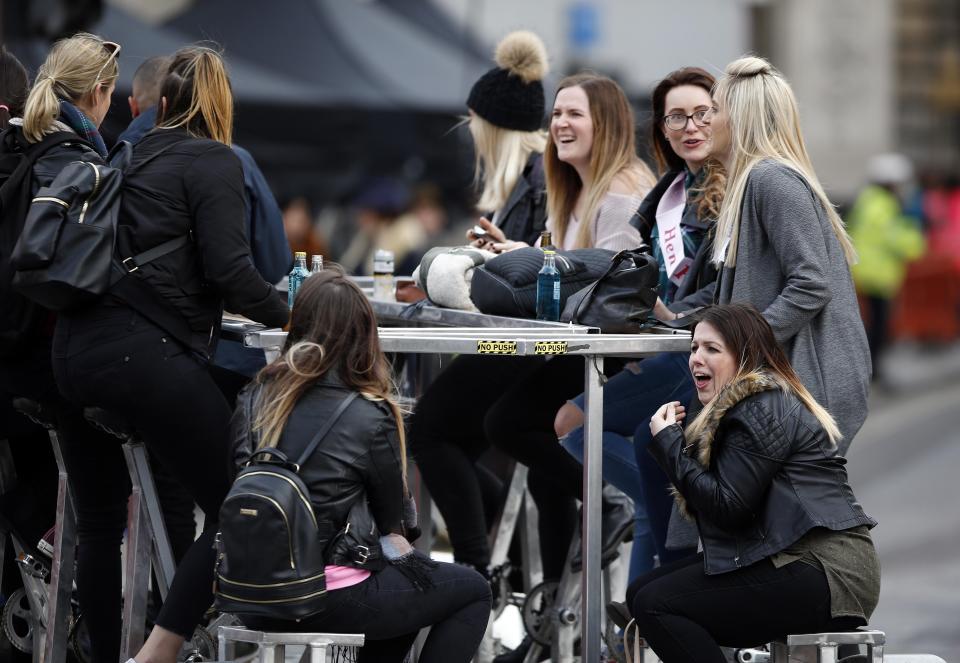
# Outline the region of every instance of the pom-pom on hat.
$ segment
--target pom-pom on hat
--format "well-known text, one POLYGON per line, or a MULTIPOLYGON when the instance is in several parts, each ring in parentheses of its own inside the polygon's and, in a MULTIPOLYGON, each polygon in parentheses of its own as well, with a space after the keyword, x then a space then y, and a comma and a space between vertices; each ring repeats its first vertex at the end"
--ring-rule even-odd
POLYGON ((487 72, 473 86, 467 100, 467 107, 490 123, 501 128, 524 131, 533 131, 541 128, 545 107, 545 102, 542 81, 548 70, 546 49, 538 36, 528 31, 517 31, 509 34, 497 45, 494 58, 497 66, 487 72))

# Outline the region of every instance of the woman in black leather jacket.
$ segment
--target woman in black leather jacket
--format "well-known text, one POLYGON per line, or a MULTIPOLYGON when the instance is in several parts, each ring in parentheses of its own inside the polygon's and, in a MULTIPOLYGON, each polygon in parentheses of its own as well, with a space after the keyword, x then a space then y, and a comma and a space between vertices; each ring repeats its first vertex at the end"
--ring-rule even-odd
POLYGON ((364 633, 367 639, 359 654, 359 662, 401 662, 421 627, 432 627, 419 658, 420 663, 464 663, 472 658, 485 630, 490 608, 490 588, 482 576, 465 566, 434 562, 414 551, 407 540, 417 536, 416 512, 406 486, 405 445, 401 413, 393 399, 389 365, 378 343, 376 318, 366 297, 336 264, 307 279, 298 294, 282 356, 262 370, 253 383, 240 394, 233 427, 239 459, 249 452, 249 430, 257 448, 277 447, 293 458, 302 453, 312 437, 351 391, 359 393, 300 471, 327 547, 325 565, 327 595, 319 599, 321 612, 298 623, 245 617, 249 626, 271 630, 364 633))
MULTIPOLYGON (((253 265, 244 229, 244 191, 241 164, 229 147, 232 131, 232 96, 224 64, 215 50, 193 47, 175 53, 163 82, 157 127, 136 145, 124 187, 118 222, 117 252, 132 256, 175 238, 189 238, 184 246, 133 271, 95 305, 58 318, 53 351, 54 370, 60 391, 75 404, 98 406, 127 418, 148 447, 152 457, 186 489, 205 513, 204 530, 180 561, 171 587, 148 640, 136 655, 136 663, 174 663, 184 638, 189 638, 212 602, 214 552, 212 548, 219 508, 231 482, 228 469, 230 408, 206 366, 216 341, 223 306, 273 327, 283 326, 289 317, 285 299, 260 277, 253 265), (124 284, 138 287, 143 298, 117 289, 124 284), (148 314, 142 306, 148 298, 158 303, 148 314)), ((111 623, 97 625, 119 644, 120 616, 120 545, 130 487, 120 447, 115 443, 84 447, 88 469, 70 474, 78 493, 88 497, 78 500, 79 554, 98 559, 97 610, 113 618, 111 623)))
POLYGON ((863 512, 848 483, 844 458, 836 453, 840 432, 832 417, 803 386, 761 314, 750 305, 732 304, 706 309, 695 328, 689 365, 703 410, 684 432, 684 409, 677 401, 663 405, 650 421, 654 438, 650 451, 672 480, 681 510, 696 519, 703 547, 703 555, 666 565, 639 579, 628 589, 628 600, 639 631, 665 663, 725 661, 719 646, 749 646, 794 633, 846 630, 866 624, 879 599, 880 565, 868 530, 877 523, 863 512))

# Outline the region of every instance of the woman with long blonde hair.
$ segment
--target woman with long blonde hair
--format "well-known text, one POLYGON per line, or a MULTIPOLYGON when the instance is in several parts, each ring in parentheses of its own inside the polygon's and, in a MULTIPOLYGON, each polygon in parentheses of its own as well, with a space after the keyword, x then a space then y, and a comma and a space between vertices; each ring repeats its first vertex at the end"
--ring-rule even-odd
MULTIPOLYGON (((475 82, 467 99, 468 125, 476 154, 476 182, 478 186, 478 228, 469 230, 466 237, 476 247, 491 250, 495 244, 513 240, 535 244, 546 222, 546 195, 542 154, 547 140, 543 125, 545 102, 542 80, 548 69, 547 51, 538 36, 526 30, 507 34, 497 46, 494 57, 495 65, 475 82)), ((535 367, 521 358, 460 355, 454 358, 418 399, 417 407, 411 418, 410 445, 421 474, 440 513, 446 522, 455 560, 490 577, 491 554, 488 531, 502 500, 503 488, 500 478, 477 461, 489 447, 482 422, 488 408, 525 372, 535 367)))
POLYGON ((699 315, 693 334, 689 366, 703 410, 684 431, 685 406, 675 401, 664 404, 651 419, 652 455, 669 476, 681 511, 696 521, 704 553, 663 565, 630 585, 626 597, 640 634, 665 663, 723 663, 726 659, 720 647, 746 647, 792 634, 845 631, 866 625, 879 600, 880 564, 869 531, 877 523, 863 511, 848 482, 844 459, 836 451, 841 432, 833 417, 812 395, 793 368, 765 317, 749 304, 729 304, 708 308, 699 315))
POLYGON ((844 453, 866 418, 870 372, 870 356, 849 266, 856 258, 853 246, 837 213, 816 176, 803 140, 795 97, 786 79, 763 58, 744 57, 729 64, 716 87, 713 106, 705 119, 711 124, 714 156, 722 162, 727 172, 727 188, 718 219, 712 260, 722 268, 714 298, 720 303, 747 302, 762 311, 807 389, 835 417, 842 435, 839 448, 844 453))
MULTIPOLYGON (((137 143, 125 174, 118 218, 116 252, 121 259, 166 246, 161 256, 141 265, 125 263, 129 273, 93 306, 59 316, 54 341, 54 370, 61 393, 77 405, 94 405, 125 416, 147 446, 152 457, 187 490, 205 514, 203 532, 180 558, 176 574, 149 638, 135 657, 136 663, 174 663, 184 640, 190 638, 212 602, 214 552, 212 547, 220 506, 231 483, 228 434, 231 410, 208 370, 224 306, 274 328, 286 324, 289 315, 285 299, 255 271, 244 229, 244 190, 241 163, 230 148, 233 104, 229 79, 220 54, 206 47, 188 47, 174 54, 162 84, 157 127, 137 143)), ((96 559, 97 575, 78 575, 78 583, 96 583, 92 600, 110 620, 96 625, 96 637, 111 639, 113 654, 96 652, 97 661, 117 660, 120 634, 120 548, 129 484, 119 444, 77 449, 97 465, 71 476, 78 495, 79 559, 96 559)))
MULTIPOLYGON (((326 594, 317 598, 317 613, 296 623, 261 617, 242 617, 249 626, 266 630, 361 633, 366 637, 358 662, 400 663, 422 627, 432 627, 418 659, 426 663, 465 663, 472 658, 486 628, 490 607, 490 589, 484 577, 463 565, 434 562, 412 550, 409 541, 418 535, 415 510, 406 488, 406 454, 403 418, 395 400, 389 363, 379 345, 376 316, 362 291, 333 263, 303 283, 292 312, 290 328, 281 357, 263 369, 239 398, 233 436, 241 442, 240 460, 256 448, 277 447, 292 459, 302 454, 312 438, 351 393, 357 394, 298 472, 308 490, 313 511, 324 535, 326 594)), ((229 559, 239 552, 226 550, 229 559)))

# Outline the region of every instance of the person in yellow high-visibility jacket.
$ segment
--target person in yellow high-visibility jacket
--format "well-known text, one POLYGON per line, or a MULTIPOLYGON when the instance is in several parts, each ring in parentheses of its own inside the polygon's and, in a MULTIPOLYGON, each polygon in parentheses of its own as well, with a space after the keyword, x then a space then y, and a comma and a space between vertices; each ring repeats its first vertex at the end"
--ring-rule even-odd
POLYGON ((901 154, 880 155, 871 160, 869 167, 871 183, 861 192, 847 216, 847 227, 860 259, 852 267, 852 274, 857 290, 868 302, 870 318, 867 332, 873 363, 873 374, 875 381, 880 375, 879 357, 886 344, 891 301, 899 292, 905 279, 908 263, 921 257, 926 249, 926 242, 916 220, 903 214, 898 189, 909 181, 912 175, 911 163, 901 154))

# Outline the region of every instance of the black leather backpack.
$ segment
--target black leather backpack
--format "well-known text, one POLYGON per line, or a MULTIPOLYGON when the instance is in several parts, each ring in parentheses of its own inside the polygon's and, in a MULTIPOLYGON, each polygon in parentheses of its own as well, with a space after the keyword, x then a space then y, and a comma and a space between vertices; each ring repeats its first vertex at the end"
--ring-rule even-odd
POLYGON ((216 609, 221 612, 286 620, 299 620, 320 612, 326 591, 324 546, 310 499, 310 494, 299 475, 300 467, 311 457, 318 445, 357 396, 356 391, 345 398, 295 462, 291 462, 279 448, 264 448, 254 453, 246 466, 237 476, 219 512, 220 529, 216 536, 217 557, 214 588, 216 609))

